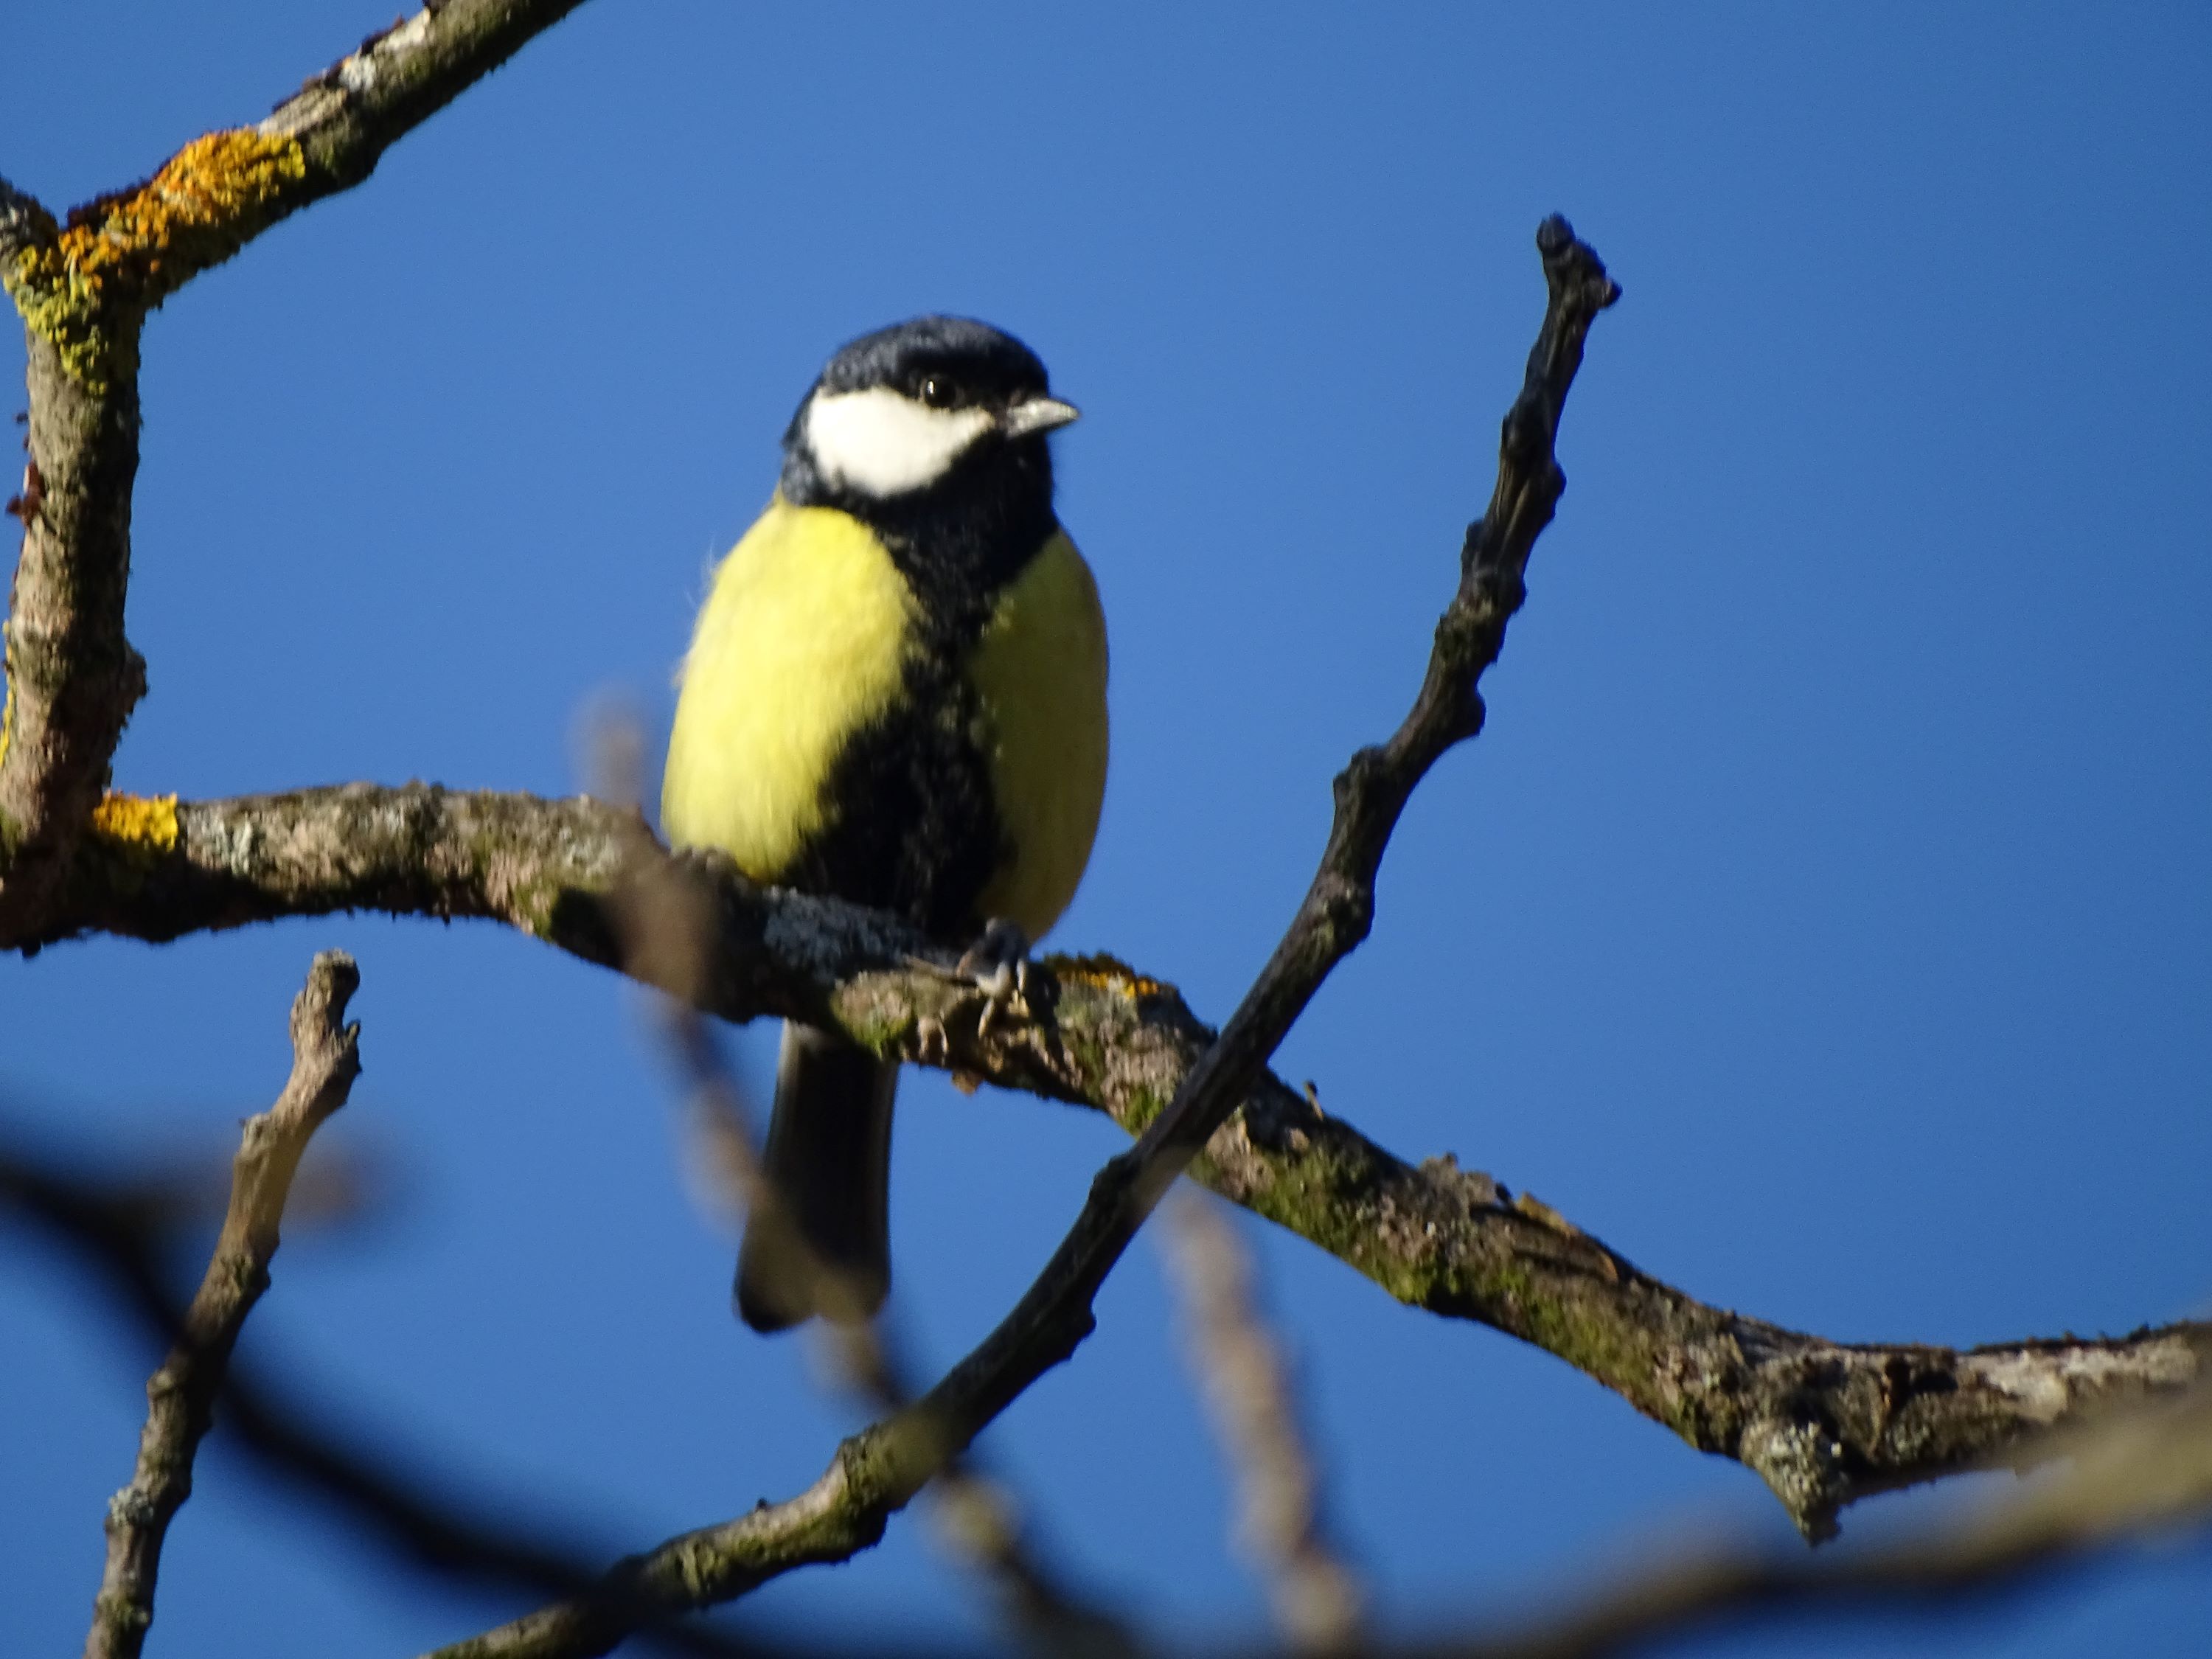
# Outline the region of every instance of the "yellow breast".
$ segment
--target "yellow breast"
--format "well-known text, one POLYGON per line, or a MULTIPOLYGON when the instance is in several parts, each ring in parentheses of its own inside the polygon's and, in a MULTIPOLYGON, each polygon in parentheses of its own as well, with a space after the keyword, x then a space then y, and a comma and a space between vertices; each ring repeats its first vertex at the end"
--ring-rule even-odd
MULTIPOLYGON (((916 600, 874 534, 854 518, 832 509, 791 507, 778 498, 718 568, 686 659, 663 787, 662 821, 672 843, 722 849, 754 880, 777 882, 839 810, 828 788, 848 739, 883 716, 905 691, 905 671, 915 645, 916 600)), ((1107 642, 1095 586, 1080 554, 1058 532, 996 599, 981 634, 960 667, 979 703, 973 738, 983 747, 1003 857, 976 903, 976 918, 1007 917, 1039 939, 1066 908, 1086 866, 1102 806, 1107 761, 1107 642)))
POLYGON ((992 722, 990 766, 994 797, 1012 854, 986 889, 978 907, 985 916, 1013 919, 1034 941, 1045 934, 1070 902, 1087 864, 1103 804, 1109 742, 1107 704, 1108 653, 1103 620, 1091 574, 1066 535, 1058 532, 1002 595, 968 664, 968 676, 980 694, 992 722))
POLYGON ((826 819, 825 782, 846 738, 883 712, 899 691, 915 606, 909 590, 872 532, 848 515, 825 508, 791 507, 778 496, 718 568, 685 662, 664 781, 662 823, 672 843, 720 848, 754 880, 774 881, 826 819))

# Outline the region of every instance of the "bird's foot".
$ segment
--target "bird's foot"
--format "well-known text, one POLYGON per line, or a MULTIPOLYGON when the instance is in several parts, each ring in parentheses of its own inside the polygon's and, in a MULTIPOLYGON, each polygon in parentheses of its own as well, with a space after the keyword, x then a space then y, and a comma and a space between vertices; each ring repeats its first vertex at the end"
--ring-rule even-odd
POLYGON ((981 936, 963 954, 955 966, 955 975, 967 978, 992 1004, 1008 1005, 1027 995, 1030 969, 1028 937, 1018 925, 1002 918, 988 921, 981 936))
MULTIPOLYGON (((950 970, 917 957, 911 963, 960 985, 981 1004, 975 1030, 978 1040, 987 1040, 1000 1020, 1009 1016, 1038 1019, 1049 1018, 1058 988, 1049 971, 1030 960, 1028 938, 1019 925, 1005 919, 994 919, 950 970)), ((927 1015, 918 1023, 917 1039, 925 1064, 948 1055, 951 1045, 943 1018, 927 1015)), ((964 996, 955 1007, 964 1010, 969 1001, 964 996)))
POLYGON ((953 971, 969 981, 983 999, 977 1030, 978 1038, 988 1038, 995 1023, 1005 1015, 1034 1016, 1039 1002, 1048 1000, 1049 976, 1036 968, 1030 957, 1030 943, 1024 931, 1012 921, 997 917, 988 921, 981 938, 961 957, 953 971))
POLYGON ((926 1013, 918 1017, 915 1028, 918 1061, 926 1066, 940 1066, 949 1064, 951 1054, 950 1037, 943 1020, 936 1015, 926 1013))

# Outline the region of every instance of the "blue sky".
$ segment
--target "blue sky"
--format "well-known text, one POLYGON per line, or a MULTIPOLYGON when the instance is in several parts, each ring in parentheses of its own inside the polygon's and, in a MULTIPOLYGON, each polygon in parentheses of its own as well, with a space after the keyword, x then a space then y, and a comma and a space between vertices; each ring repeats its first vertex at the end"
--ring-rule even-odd
MULTIPOLYGON (((1565 211, 1627 289, 1595 331, 1560 444, 1570 486, 1489 695, 1491 728, 1423 787, 1384 866, 1376 931, 1285 1045, 1279 1068, 1403 1156, 1455 1151, 1705 1299, 1841 1338, 1980 1341, 2202 1316, 2212 1297, 2212 675, 2208 510, 2212 21, 2201 9, 1337 9, 740 7, 599 0, 389 154, 368 185, 292 221, 171 301, 148 327, 131 628, 153 683, 116 759, 120 787, 205 796, 361 778, 569 792, 580 710, 611 692, 661 723, 702 573, 766 499, 778 434, 823 356, 853 333, 930 308, 983 315, 1028 339, 1086 417, 1060 442, 1062 516, 1097 568, 1114 634, 1114 773, 1092 872, 1054 943, 1115 951, 1223 1018, 1295 906, 1323 835, 1332 771, 1404 710, 1542 305, 1532 232, 1565 211)), ((478 1492, 626 1548, 799 1489, 854 1418, 814 1388, 800 1348, 752 1338, 726 1312, 731 1247, 683 1194, 668 1085, 622 984, 499 930, 362 920, 291 924, 158 950, 100 941, 0 962, 0 1088, 12 1124, 102 1160, 222 1146, 283 1081, 284 1010, 316 948, 357 955, 367 1073, 331 1137, 384 1159, 397 1197, 379 1220, 288 1244, 247 1346, 310 1401, 478 1492)), ((1251 1225, 1325 1445, 1341 1530, 1396 1614, 1516 1605, 1690 1524, 1785 1531, 1751 1475, 1696 1455, 1561 1364, 1483 1330, 1410 1313, 1307 1245, 1251 1225)), ((986 1437, 1072 1574, 1168 1632, 1252 1628, 1261 1602, 1227 1547, 1218 1463, 1180 1365, 1155 1252, 1140 1246, 1105 1291, 1097 1334, 986 1437)), ((76 4, 9 9, 0 171, 57 206, 142 176, 200 130, 248 121, 390 16, 390 3, 76 4)), ((13 1232, 0 1244, 0 1647, 46 1653, 79 1642, 98 1571, 101 1506, 127 1474, 150 1356, 74 1266, 13 1232)), ((1118 1135, 1099 1121, 908 1074, 893 1200, 901 1305, 922 1352, 945 1362, 985 1330, 1042 1261, 1118 1135)), ((169 1547, 155 1643, 167 1655, 412 1652, 510 1610, 413 1578, 264 1483, 216 1440, 169 1547)), ((2212 1549, 2143 1553, 1954 1621, 1771 1633, 1684 1650, 1796 1655, 2184 1653, 2212 1620, 2212 1549)), ((982 1602, 909 1516, 867 1557, 774 1585, 754 1615, 804 1632, 980 1631, 982 1602)), ((1938 1515, 1924 1494, 1854 1511, 1858 1536, 1938 1515)), ((769 1031, 734 1044, 764 1077, 769 1031)))

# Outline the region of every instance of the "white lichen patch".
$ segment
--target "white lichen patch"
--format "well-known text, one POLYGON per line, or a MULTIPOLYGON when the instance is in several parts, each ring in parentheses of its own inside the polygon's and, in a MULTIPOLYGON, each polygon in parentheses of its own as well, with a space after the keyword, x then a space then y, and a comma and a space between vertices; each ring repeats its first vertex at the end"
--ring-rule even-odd
POLYGON ((2066 1347, 2033 1347, 2004 1353, 1960 1356, 1960 1374, 2006 1395, 2039 1422, 2055 1421, 2080 1395, 2097 1395, 2133 1389, 2169 1389, 2193 1382, 2199 1370, 2197 1357, 2185 1341, 2177 1339, 2123 1348, 2094 1345, 2066 1347))
POLYGON ((418 47, 428 39, 434 16, 427 8, 374 40, 369 46, 343 61, 337 68, 337 79, 349 93, 367 93, 376 85, 385 67, 379 59, 403 55, 418 47))
POLYGON ((258 861, 261 843, 260 830, 250 817, 217 817, 206 827, 207 846, 218 866, 233 874, 242 877, 249 874, 258 861))

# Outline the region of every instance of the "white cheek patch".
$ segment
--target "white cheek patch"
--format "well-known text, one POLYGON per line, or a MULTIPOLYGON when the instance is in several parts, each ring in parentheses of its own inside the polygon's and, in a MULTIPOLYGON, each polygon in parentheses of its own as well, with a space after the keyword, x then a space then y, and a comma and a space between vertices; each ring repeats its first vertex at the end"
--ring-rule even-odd
POLYGON ((808 407, 805 435, 815 462, 829 483, 877 496, 891 496, 925 487, 942 477, 991 424, 991 415, 981 409, 936 410, 883 386, 855 392, 815 394, 808 407))

